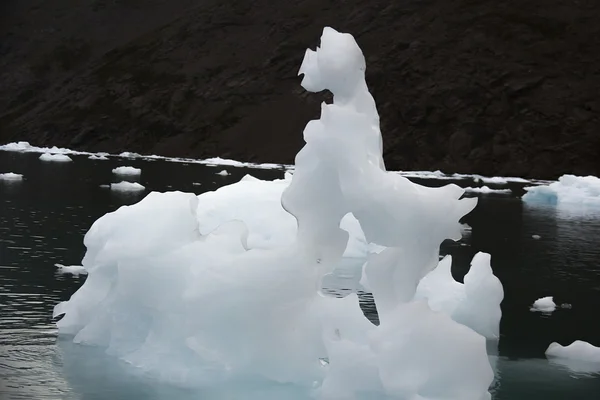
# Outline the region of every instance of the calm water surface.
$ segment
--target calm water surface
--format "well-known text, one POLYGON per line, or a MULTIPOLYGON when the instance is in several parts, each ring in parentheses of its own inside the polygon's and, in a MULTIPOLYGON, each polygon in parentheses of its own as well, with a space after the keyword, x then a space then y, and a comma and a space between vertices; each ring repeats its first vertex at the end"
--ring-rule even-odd
MULTIPOLYGON (((54 305, 69 298, 81 285, 86 277, 56 274, 54 264, 79 265, 84 254, 83 235, 97 218, 123 205, 136 203, 150 190, 160 191, 179 190, 198 194, 238 180, 248 172, 261 179, 282 178, 283 171, 226 168, 232 175, 224 177, 215 174, 224 168, 162 161, 128 160, 112 158, 108 161, 93 161, 84 156, 73 156, 73 163, 41 163, 37 154, 0 152, 0 172, 17 172, 25 175, 23 182, 0 182, 0 399, 303 399, 307 396, 283 385, 266 388, 251 385, 215 390, 190 391, 176 388, 150 380, 94 348, 79 346, 58 338, 51 316, 54 305), (99 186, 117 181, 110 170, 120 164, 143 168, 140 181, 149 190, 136 194, 115 193, 99 186)), ((453 272, 458 280, 466 273, 470 259, 478 251, 491 252, 493 270, 503 283, 505 291, 500 341, 494 358, 497 378, 493 391, 495 399, 526 400, 600 399, 600 371, 551 363, 544 356, 544 351, 553 340, 566 345, 578 338, 600 346, 600 325, 597 320, 600 304, 600 213, 577 211, 560 211, 550 207, 528 207, 515 196, 491 195, 481 197, 478 208, 463 220, 473 228, 459 243, 443 243, 442 254, 453 254, 453 272), (548 295, 555 296, 555 302, 572 304, 572 309, 559 309, 551 315, 529 312, 533 300, 548 295), (541 235, 541 240, 532 239, 533 234, 541 235)), ((325 284, 334 295, 358 290, 356 265, 344 265, 325 284)), ((364 310, 375 320, 369 295, 363 294, 364 310)), ((439 186, 448 182, 420 180, 423 184, 439 186)), ((468 181, 458 181, 462 185, 474 185, 468 181)))

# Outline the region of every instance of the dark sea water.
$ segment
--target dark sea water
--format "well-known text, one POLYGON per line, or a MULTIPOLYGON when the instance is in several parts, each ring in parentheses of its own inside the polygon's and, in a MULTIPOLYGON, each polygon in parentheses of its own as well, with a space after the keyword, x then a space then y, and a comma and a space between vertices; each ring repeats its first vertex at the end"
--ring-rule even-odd
MULTIPOLYGON (((57 275, 54 264, 79 265, 84 254, 83 236, 97 218, 123 205, 138 202, 147 192, 178 190, 199 194, 236 181, 248 173, 262 179, 282 178, 283 171, 225 167, 232 174, 224 177, 215 173, 225 168, 192 164, 112 158, 108 161, 93 161, 84 156, 71 156, 74 161, 69 163, 44 163, 38 160, 39 154, 0 152, 0 172, 16 172, 25 175, 22 182, 0 182, 0 399, 296 399, 307 397, 283 387, 264 388, 246 387, 217 391, 192 391, 175 388, 146 378, 102 353, 101 349, 79 346, 58 338, 51 316, 54 305, 69 298, 84 282, 86 276, 57 275), (117 193, 99 186, 118 181, 110 170, 120 164, 143 168, 140 181, 148 190, 140 193, 117 193)), ((493 399, 514 400, 600 399, 600 369, 577 370, 545 360, 544 351, 553 340, 565 345, 579 339, 600 346, 600 213, 527 206, 515 195, 483 195, 476 210, 463 220, 472 227, 471 233, 458 243, 443 243, 442 254, 453 254, 453 274, 461 280, 471 258, 478 251, 491 252, 493 269, 504 285, 505 294, 500 343, 495 351, 496 381, 493 390, 493 399), (531 312, 529 308, 535 299, 552 294, 557 304, 569 303, 572 309, 558 309, 550 315, 531 312)), ((356 277, 342 271, 327 282, 330 291, 342 293, 356 288, 356 277)), ((438 186, 450 182, 418 180, 422 184, 438 186)), ((474 182, 456 181, 463 186, 472 186, 474 182)), ((516 193, 521 194, 519 185, 512 185, 516 193)))

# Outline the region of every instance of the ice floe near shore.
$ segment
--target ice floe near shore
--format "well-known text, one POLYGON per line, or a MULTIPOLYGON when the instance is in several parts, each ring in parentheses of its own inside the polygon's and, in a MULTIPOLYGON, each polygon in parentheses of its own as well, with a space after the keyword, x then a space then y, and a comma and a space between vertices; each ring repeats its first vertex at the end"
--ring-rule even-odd
POLYGON ((562 175, 557 182, 550 183, 546 185, 534 186, 524 188, 527 192, 522 198, 524 202, 532 204, 548 204, 562 206, 582 205, 583 206, 600 206, 600 178, 593 176, 562 175))

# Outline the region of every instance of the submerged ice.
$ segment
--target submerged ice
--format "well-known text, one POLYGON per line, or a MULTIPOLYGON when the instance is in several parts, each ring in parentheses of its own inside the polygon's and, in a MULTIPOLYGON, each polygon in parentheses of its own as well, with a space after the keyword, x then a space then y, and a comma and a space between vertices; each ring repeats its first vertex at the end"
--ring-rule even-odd
POLYGON ((497 337, 503 288, 491 271, 489 254, 477 254, 463 285, 453 280, 445 266, 438 266, 439 245, 444 239, 461 239, 459 219, 475 207, 477 199, 462 197, 464 190, 454 184, 438 188, 423 187, 385 169, 378 113, 365 81, 365 58, 352 36, 325 27, 317 51, 307 50, 301 68, 302 86, 311 93, 329 89, 334 95, 333 104, 322 104, 320 119, 309 122, 304 131, 305 147, 297 154, 294 174, 280 181, 266 182, 247 177, 240 182, 199 196, 183 192, 151 193, 135 205, 123 207, 96 220, 84 238, 87 251, 81 265, 90 273, 84 285, 66 302, 56 305, 54 316, 64 315, 57 323, 61 335, 72 335, 75 343, 106 347, 106 351, 158 378, 179 384, 212 385, 235 379, 263 379, 311 388, 317 397, 331 399, 371 398, 371 394, 414 400, 488 400, 493 374, 486 352, 486 337, 497 337), (332 272, 345 256, 364 259, 363 274, 376 303, 381 325, 375 326, 362 314, 356 293, 342 298, 327 297, 320 291, 323 278, 332 272))

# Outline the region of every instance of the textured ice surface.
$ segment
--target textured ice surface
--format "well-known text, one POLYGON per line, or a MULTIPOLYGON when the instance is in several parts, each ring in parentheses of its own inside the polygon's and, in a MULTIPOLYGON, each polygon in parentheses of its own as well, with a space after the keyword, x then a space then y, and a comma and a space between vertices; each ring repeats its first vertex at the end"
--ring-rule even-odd
POLYGON ((554 342, 550 345, 546 351, 546 356, 551 357, 562 358, 596 363, 600 363, 600 347, 597 347, 587 342, 579 340, 577 340, 567 346, 563 346, 558 343, 554 342))
POLYGON ((438 266, 421 280, 417 288, 415 300, 425 299, 428 303, 432 310, 442 312, 448 315, 454 320, 469 327, 489 339, 498 339, 501 314, 500 304, 503 300, 504 294, 502 285, 491 269, 491 258, 489 254, 480 252, 474 256, 469 272, 464 276, 464 284, 455 281, 451 273, 452 257, 447 256, 439 262, 438 266))
POLYGON ((72 161, 72 160, 68 155, 61 153, 44 153, 38 158, 42 161, 57 162, 68 162, 72 161))
POLYGON ((88 273, 87 272, 83 266, 67 266, 60 264, 56 264, 54 265, 58 268, 57 272, 63 274, 71 274, 76 276, 81 275, 85 275, 88 273))
POLYGON ((556 307, 556 305, 553 300, 553 296, 549 296, 541 298, 540 298, 535 301, 532 306, 530 310, 533 311, 548 313, 555 311, 556 307))
POLYGON ((117 175, 127 175, 136 176, 141 174, 141 169, 129 166, 119 166, 121 167, 113 168, 112 172, 117 175))
POLYGON ((21 174, 9 172, 7 173, 0 173, 0 181, 4 180, 5 181, 20 181, 23 179, 23 175, 21 174))
POLYGON ((413 300, 420 280, 438 265, 439 244, 446 239, 461 239, 459 219, 475 207, 477 199, 461 198, 465 191, 456 185, 429 188, 413 184, 406 177, 385 171, 377 110, 365 83, 365 60, 353 37, 325 27, 318 50, 307 50, 300 70, 303 88, 312 91, 331 90, 334 104, 322 104, 320 119, 309 122, 304 131, 305 147, 297 154, 294 175, 271 183, 247 177, 240 182, 199 196, 182 192, 150 193, 137 204, 123 207, 98 219, 85 236, 87 251, 82 264, 90 273, 84 285, 67 301, 55 306, 55 316, 65 314, 57 324, 61 335, 73 335, 73 342, 97 346, 159 379, 176 384, 212 386, 225 382, 264 380, 313 388, 315 397, 334 399, 372 398, 371 394, 409 400, 489 400, 488 388, 494 377, 486 352, 486 338, 469 327, 484 331, 493 324, 487 320, 479 325, 482 310, 491 311, 487 317, 496 322, 495 306, 502 300, 486 254, 474 257, 471 278, 465 278, 464 291, 468 303, 453 316, 431 310, 427 302, 413 300), (356 293, 340 299, 321 294, 322 280, 350 253, 365 259, 364 272, 379 312, 380 326, 375 326, 363 316, 356 293))
POLYGON ((526 202, 535 204, 536 203, 560 205, 577 205, 600 206, 600 179, 594 176, 585 176, 563 175, 555 182, 544 185, 529 187, 524 188, 528 192, 521 198, 526 202))
POLYGON ((123 182, 115 183, 111 183, 110 185, 110 189, 116 191, 126 192, 129 191, 140 191, 145 190, 144 186, 136 182, 121 181, 123 182))

